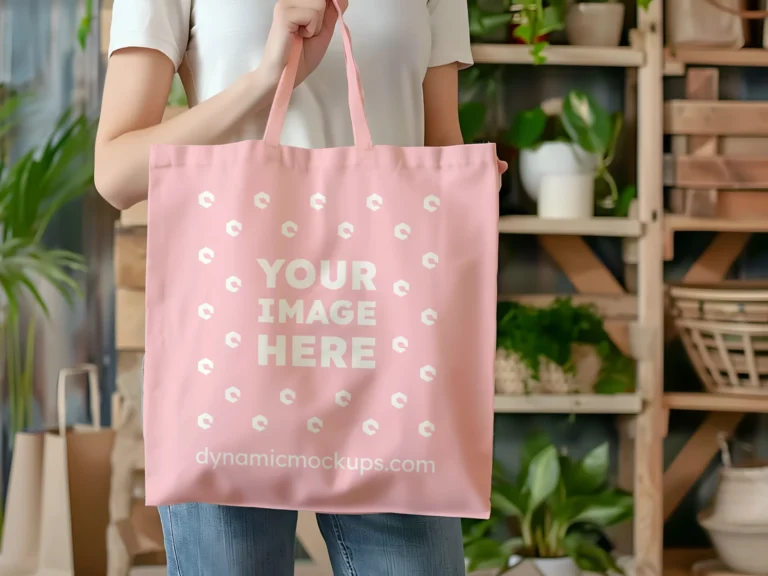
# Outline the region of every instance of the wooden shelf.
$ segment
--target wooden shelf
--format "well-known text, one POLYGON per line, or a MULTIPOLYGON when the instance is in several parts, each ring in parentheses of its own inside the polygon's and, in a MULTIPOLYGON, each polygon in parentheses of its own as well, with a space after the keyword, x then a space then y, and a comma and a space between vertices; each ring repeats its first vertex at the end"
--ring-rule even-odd
MULTIPOLYGON (((627 47, 593 47, 571 46, 550 46, 545 49, 546 65, 585 66, 624 67, 641 67, 644 63, 644 55, 642 51, 627 47)), ((532 64, 532 59, 530 55, 530 47, 526 45, 503 44, 473 44, 472 48, 473 58, 476 63, 507 64, 532 64)))
POLYGON ((752 413, 768 413, 768 395, 731 395, 701 392, 697 393, 664 393, 664 404, 667 409, 674 410, 725 412, 752 413))
POLYGON ((731 219, 709 218, 695 218, 682 215, 670 214, 665 214, 665 227, 669 232, 686 231, 738 232, 768 232, 768 219, 731 219))
POLYGON ((500 218, 499 225, 499 232, 505 234, 532 234, 555 235, 604 236, 627 237, 639 237, 642 233, 642 224, 638 221, 625 218, 598 217, 587 219, 542 219, 535 216, 505 216, 500 218))
POLYGON ((587 414, 636 414, 641 411, 642 403, 640 396, 635 394, 618 394, 614 395, 598 394, 583 395, 579 394, 571 394, 567 395, 529 395, 525 396, 497 395, 495 399, 495 413, 587 414))
POLYGON ((685 73, 685 66, 692 65, 724 66, 735 67, 768 67, 768 49, 754 48, 748 48, 736 50, 716 49, 666 48, 665 53, 665 74, 670 75, 681 75, 685 73))

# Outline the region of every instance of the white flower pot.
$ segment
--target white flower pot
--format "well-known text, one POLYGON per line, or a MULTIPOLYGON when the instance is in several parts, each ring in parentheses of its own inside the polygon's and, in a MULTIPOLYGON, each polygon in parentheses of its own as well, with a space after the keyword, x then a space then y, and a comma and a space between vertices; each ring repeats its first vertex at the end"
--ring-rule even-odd
POLYGON ((594 175, 597 163, 594 155, 588 153, 578 145, 566 142, 545 142, 536 148, 521 150, 519 164, 521 181, 526 192, 534 201, 538 201, 542 179, 544 175, 559 175, 568 176, 589 174, 594 175))
POLYGON ((618 46, 620 42, 623 28, 625 8, 623 3, 615 2, 573 3, 568 10, 566 21, 566 28, 570 44, 577 46, 618 46))
POLYGON ((546 558, 524 559, 518 556, 513 556, 510 560, 510 568, 522 561, 527 561, 532 562, 543 576, 581 576, 582 571, 571 557, 555 558, 546 558))
POLYGON ((594 213, 594 174, 564 175, 544 175, 539 189, 538 216, 544 219, 580 219, 591 218, 594 213))

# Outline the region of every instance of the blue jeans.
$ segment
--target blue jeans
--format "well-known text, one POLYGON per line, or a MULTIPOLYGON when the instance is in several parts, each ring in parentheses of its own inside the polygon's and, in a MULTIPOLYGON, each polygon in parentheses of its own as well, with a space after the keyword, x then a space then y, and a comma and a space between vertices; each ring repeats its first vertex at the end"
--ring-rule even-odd
MULTIPOLYGON (((167 555, 169 576, 292 576, 294 572, 294 548, 297 512, 192 503, 160 507, 167 555)), ((317 514, 317 520, 328 549, 335 576, 463 576, 465 572, 460 519, 385 514, 373 515, 347 515, 317 514)))

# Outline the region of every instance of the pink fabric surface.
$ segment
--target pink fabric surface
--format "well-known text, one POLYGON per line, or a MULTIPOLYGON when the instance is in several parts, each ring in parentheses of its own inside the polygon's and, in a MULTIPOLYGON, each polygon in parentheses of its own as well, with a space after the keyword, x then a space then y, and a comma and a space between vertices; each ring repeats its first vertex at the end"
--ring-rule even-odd
POLYGON ((488 518, 492 457, 499 168, 493 143, 429 149, 372 146, 348 34, 343 22, 355 147, 307 151, 278 145, 301 45, 298 40, 277 93, 265 139, 218 146, 153 146, 151 158, 149 205, 145 387, 146 492, 148 505, 197 502, 341 513, 389 512, 488 518))

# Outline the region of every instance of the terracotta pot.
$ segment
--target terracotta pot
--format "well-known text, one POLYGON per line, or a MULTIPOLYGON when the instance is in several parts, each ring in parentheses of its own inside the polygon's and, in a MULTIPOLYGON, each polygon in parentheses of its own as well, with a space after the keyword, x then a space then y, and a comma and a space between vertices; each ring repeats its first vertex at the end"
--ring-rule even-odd
POLYGON ((577 46, 619 46, 623 29, 625 6, 621 3, 607 2, 597 3, 583 2, 572 4, 569 9, 566 20, 566 29, 570 44, 577 46))

